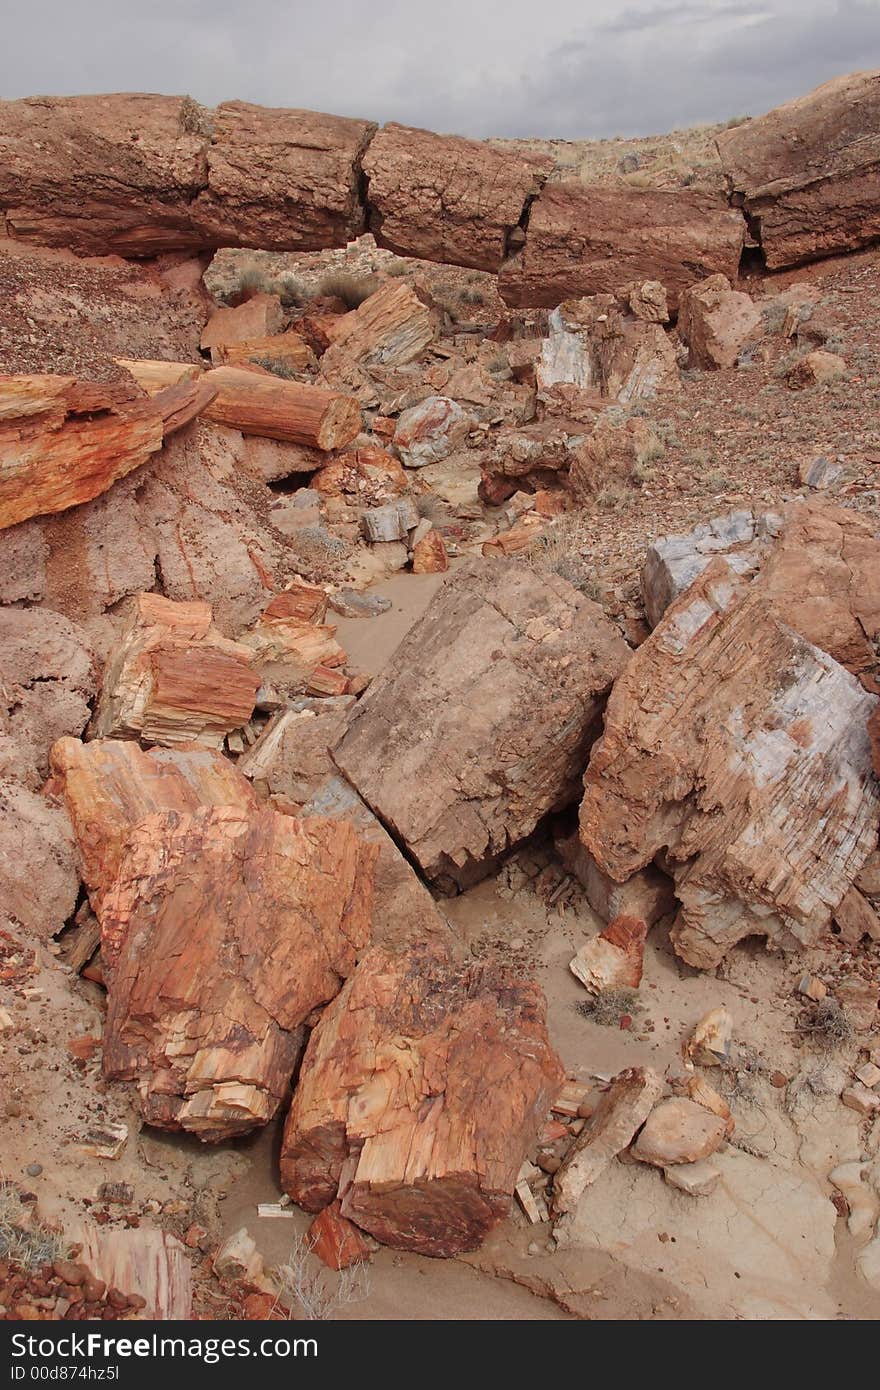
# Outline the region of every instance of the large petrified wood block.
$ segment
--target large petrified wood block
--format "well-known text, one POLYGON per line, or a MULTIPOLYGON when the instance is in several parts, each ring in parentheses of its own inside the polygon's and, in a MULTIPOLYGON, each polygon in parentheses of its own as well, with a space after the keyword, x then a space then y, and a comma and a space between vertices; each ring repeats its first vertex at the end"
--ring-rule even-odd
POLYGON ((109 1077, 137 1081, 145 1120, 162 1128, 189 1130, 210 1142, 229 1137, 270 1119, 285 1093, 301 1044, 299 1028, 311 1010, 333 998, 369 938, 374 848, 362 843, 347 822, 287 817, 268 810, 253 812, 227 806, 155 815, 137 825, 102 907, 102 953, 109 980, 108 1014, 104 1036, 104 1072, 109 1077))
POLYGON ((316 1028, 307 1049, 283 1140, 281 1170, 284 1189, 307 1210, 318 1211, 340 1196, 342 1214, 386 1244, 424 1254, 446 1257, 475 1247, 507 1212, 520 1167, 563 1077, 562 1068, 546 1037, 544 998, 536 985, 518 981, 495 966, 458 964, 441 950, 421 944, 400 953, 373 946, 316 1028))
POLYGON ((451 892, 487 874, 498 855, 531 832, 544 814, 573 801, 607 692, 630 650, 599 607, 558 576, 540 574, 514 561, 469 560, 442 588, 360 704, 335 754, 337 765, 431 880, 451 892))
POLYGON ((880 785, 872 772, 866 722, 877 702, 848 671, 792 630, 780 619, 774 600, 759 587, 746 587, 719 557, 673 605, 618 679, 608 703, 604 734, 590 756, 580 820, 582 840, 602 869, 620 882, 665 850, 681 907, 671 935, 677 951, 689 964, 711 969, 743 936, 764 935, 790 946, 815 942, 875 844, 880 816, 880 785))

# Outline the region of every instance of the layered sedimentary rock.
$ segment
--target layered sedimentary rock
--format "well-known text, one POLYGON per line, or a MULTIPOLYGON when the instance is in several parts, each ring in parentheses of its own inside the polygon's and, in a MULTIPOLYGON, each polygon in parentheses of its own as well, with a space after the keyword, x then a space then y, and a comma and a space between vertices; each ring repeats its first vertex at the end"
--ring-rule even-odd
POLYGON ((59 740, 52 748, 50 790, 58 796, 69 812, 76 836, 82 874, 93 908, 100 918, 104 894, 116 878, 125 845, 134 827, 152 815, 168 812, 191 813, 204 806, 236 807, 250 811, 259 805, 249 782, 239 773, 233 763, 212 749, 167 750, 158 748, 145 752, 133 741, 97 739, 85 744, 69 736, 59 740))
POLYGON ((476 1246, 507 1212, 519 1169, 562 1079, 562 1070, 546 1036, 544 999, 536 985, 519 981, 496 967, 458 964, 440 950, 420 944, 400 953, 373 946, 314 1031, 305 1055, 282 1146, 281 1171, 283 1187, 305 1209, 317 1212, 339 1196, 342 1213, 385 1244, 423 1254, 449 1256, 476 1246))
POLYGON ((551 157, 505 149, 460 137, 440 135, 391 123, 374 136, 363 163, 369 182, 370 228, 380 245, 406 255, 498 272, 507 251, 509 238, 525 217, 529 204, 541 188, 553 164, 551 157))
POLYGON ((362 700, 335 754, 337 764, 372 809, 406 847, 428 877, 446 889, 460 888, 489 872, 498 855, 531 832, 544 814, 571 802, 609 686, 627 658, 628 647, 597 605, 557 576, 540 575, 510 560, 473 560, 461 566, 439 592, 362 700))
POLYGON ((709 195, 683 191, 672 192, 556 182, 547 186, 531 208, 524 250, 506 261, 499 276, 499 288, 505 301, 513 306, 544 305, 551 307, 573 297, 612 292, 626 280, 658 280, 666 287, 670 308, 674 308, 684 287, 715 272, 736 277, 745 229, 741 214, 709 195))
POLYGON ((866 72, 836 78, 813 91, 758 118, 720 133, 717 142, 729 188, 739 197, 764 250, 767 266, 772 269, 794 265, 836 253, 856 250, 880 238, 880 201, 877 191, 880 174, 880 72, 866 72))
POLYGON ((139 823, 119 862, 119 872, 101 903, 102 953, 110 987, 103 1053, 104 1075, 137 1082, 145 1120, 160 1127, 188 1130, 211 1142, 241 1133, 272 1117, 285 1093, 301 1046, 300 1027, 310 1011, 333 997, 369 938, 374 850, 361 842, 346 822, 296 819, 267 810, 253 811, 223 806, 154 815, 139 823))
POLYGON ((95 498, 159 450, 168 434, 188 423, 208 404, 214 393, 203 381, 182 382, 146 398, 132 381, 102 383, 80 382, 74 377, 48 376, 0 376, 0 530, 35 516, 59 512, 95 498))
POLYGON ((772 600, 758 588, 744 588, 720 558, 673 605, 618 679, 608 704, 604 733, 591 754, 581 812, 581 838, 602 869, 620 882, 665 850, 681 907, 671 934, 677 951, 690 964, 710 969, 742 937, 762 934, 791 947, 816 940, 874 846, 880 814, 880 788, 872 771, 866 723, 877 702, 843 667, 794 632, 779 616, 772 600))

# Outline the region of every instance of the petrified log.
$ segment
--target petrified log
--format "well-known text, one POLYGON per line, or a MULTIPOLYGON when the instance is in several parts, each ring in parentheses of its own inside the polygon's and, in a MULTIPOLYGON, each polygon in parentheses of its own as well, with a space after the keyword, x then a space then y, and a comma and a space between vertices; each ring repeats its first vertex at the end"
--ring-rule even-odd
POLYGON ((379 245, 412 257, 469 266, 498 273, 511 237, 553 166, 551 157, 389 123, 373 138, 363 164, 369 179, 370 227, 379 245))
POLYGON ((717 142, 728 186, 740 199, 762 244, 768 268, 775 269, 866 246, 880 237, 880 197, 876 194, 880 168, 880 73, 866 71, 836 78, 808 94, 718 135, 717 142))
POLYGON ((569 965, 570 970, 591 994, 597 995, 609 990, 623 989, 636 990, 641 983, 647 926, 645 920, 629 916, 618 916, 600 933, 585 943, 576 953, 569 965))
POLYGON ((369 939, 374 848, 363 844, 345 821, 299 820, 267 810, 251 811, 224 806, 156 815, 140 822, 120 860, 119 872, 101 904, 102 954, 110 985, 103 1054, 105 1076, 137 1081, 145 1121, 163 1128, 188 1130, 210 1143, 238 1134, 270 1119, 284 1096, 301 1046, 300 1027, 310 1011, 333 997, 369 939))
POLYGON ((616 295, 602 294, 567 301, 553 309, 549 317, 549 333, 542 343, 541 357, 535 368, 535 380, 543 398, 552 399, 552 388, 558 384, 576 386, 580 391, 598 394, 597 409, 601 409, 604 400, 615 399, 625 403, 641 398, 651 398, 661 391, 679 391, 680 381, 673 344, 660 324, 645 321, 621 312, 616 295))
POLYGON ((66 736, 54 744, 50 758, 52 773, 48 789, 62 798, 73 822, 81 863, 81 871, 93 908, 100 919, 103 894, 116 878, 123 848, 133 828, 149 816, 163 812, 193 812, 201 806, 230 806, 253 810, 259 805, 250 784, 227 758, 210 749, 173 750, 155 749, 145 753, 135 742, 100 739, 85 744, 66 736))
POLYGON ((116 364, 126 370, 149 396, 154 396, 169 387, 196 380, 202 375, 202 367, 193 363, 160 361, 147 359, 139 360, 124 358, 115 358, 116 364))
POLYGON ((262 680, 290 693, 305 692, 317 668, 331 669, 345 665, 346 653, 335 638, 336 626, 312 620, 305 620, 295 615, 302 601, 294 594, 281 593, 272 600, 253 629, 241 636, 240 643, 252 652, 254 665, 262 680))
POLYGON ((350 365, 359 364, 365 367, 396 367, 417 359, 438 334, 438 315, 409 284, 401 280, 390 280, 355 309, 335 320, 330 330, 331 344, 321 359, 321 371, 326 375, 350 365))
POLYGON ((355 702, 355 696, 346 695, 336 698, 296 698, 269 722, 254 744, 237 763, 238 770, 250 780, 262 796, 277 798, 276 804, 283 810, 304 805, 335 770, 329 750, 338 742, 348 724, 355 702))
POLYGON ((520 1166, 564 1075, 547 1037, 543 996, 536 985, 518 981, 497 967, 458 964, 443 952, 420 943, 401 953, 373 946, 315 1029, 305 1055, 282 1146, 281 1173, 283 1188, 306 1210, 319 1211, 339 1196, 342 1214, 387 1245, 433 1256, 449 1256, 475 1247, 507 1212, 520 1166))
POLYGON ((412 570, 413 574, 434 573, 445 573, 449 567, 448 553, 441 533, 433 526, 413 544, 412 557, 412 570))
POLYGON ((246 361, 271 364, 292 371, 303 371, 316 365, 317 360, 310 346, 304 339, 294 332, 288 332, 248 339, 234 344, 219 346, 212 350, 212 360, 219 363, 232 365, 246 361))
POLYGON ((620 882, 665 849, 681 907, 671 934, 677 953, 694 966, 713 968, 733 944, 748 935, 764 935, 793 946, 814 943, 874 846, 880 817, 880 788, 871 768, 866 721, 876 702, 843 667, 783 624, 771 599, 758 588, 744 586, 719 557, 672 606, 617 681, 607 707, 604 733, 591 754, 581 812, 581 838, 602 869, 620 882))
POLYGON ((125 1294, 134 1294, 144 1299, 143 1317, 160 1320, 188 1320, 192 1315, 192 1267, 190 1251, 172 1234, 142 1226, 132 1229, 114 1229, 106 1225, 98 1226, 91 1222, 75 1220, 66 1225, 69 1239, 82 1246, 79 1261, 87 1267, 94 1278, 125 1294))
POLYGON ((556 575, 540 575, 512 561, 472 560, 461 566, 442 588, 360 704, 335 756, 338 766, 431 879, 453 891, 490 872, 494 858, 531 832, 543 815, 572 801, 606 693, 629 653, 626 644, 598 606, 556 575))
POLYGON ((419 515, 416 505, 410 497, 402 497, 381 506, 372 508, 362 513, 360 521, 361 529, 365 537, 370 544, 393 542, 406 539, 408 531, 412 530, 419 524, 419 515))
POLYGON ((736 278, 746 225, 740 213, 712 195, 682 190, 667 191, 569 183, 548 184, 531 208, 525 249, 507 259, 499 275, 499 290, 507 303, 514 306, 541 305, 552 307, 569 298, 613 291, 626 280, 659 280, 666 289, 670 308, 675 309, 681 291, 694 281, 717 272, 736 278))
POLYGON ((641 576, 641 590, 649 625, 656 625, 672 601, 687 589, 708 567, 718 554, 723 554, 732 571, 743 576, 754 574, 765 557, 772 540, 780 534, 784 521, 778 513, 759 513, 743 509, 698 524, 691 532, 660 537, 649 545, 641 576))
POLYGON ((217 389, 216 398, 205 412, 206 418, 249 434, 255 434, 305 445, 325 451, 343 447, 352 441, 361 428, 361 412, 356 398, 311 385, 289 381, 237 367, 219 367, 206 373, 204 380, 217 389))
POLYGON ((327 611, 328 601, 327 591, 322 586, 309 584, 298 578, 287 588, 275 596, 267 606, 263 614, 263 621, 286 620, 292 618, 300 621, 319 624, 323 623, 327 611))
POLYGON ((97 737, 140 737, 144 742, 165 745, 196 743, 221 749, 225 735, 246 723, 252 715, 260 679, 253 669, 254 652, 249 648, 225 638, 213 624, 210 606, 204 602, 177 603, 153 593, 138 594, 129 625, 111 655, 104 674, 99 704, 92 726, 97 737))
POLYGON ((199 381, 185 382, 146 398, 134 382, 89 383, 62 376, 0 376, 0 530, 37 515, 59 512, 95 498, 161 448, 165 436, 192 420, 208 403, 213 393, 199 381))

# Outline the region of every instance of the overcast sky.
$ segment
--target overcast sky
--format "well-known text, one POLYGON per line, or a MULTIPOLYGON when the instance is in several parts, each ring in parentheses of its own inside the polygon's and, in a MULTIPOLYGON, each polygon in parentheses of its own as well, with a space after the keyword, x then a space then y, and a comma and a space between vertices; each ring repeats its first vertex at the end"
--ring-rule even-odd
POLYGON ((0 96, 137 90, 189 94, 208 104, 235 97, 269 105, 305 107, 474 135, 583 137, 648 133, 765 110, 843 72, 880 67, 880 0, 551 0, 177 0, 6 0, 0 60, 0 96))

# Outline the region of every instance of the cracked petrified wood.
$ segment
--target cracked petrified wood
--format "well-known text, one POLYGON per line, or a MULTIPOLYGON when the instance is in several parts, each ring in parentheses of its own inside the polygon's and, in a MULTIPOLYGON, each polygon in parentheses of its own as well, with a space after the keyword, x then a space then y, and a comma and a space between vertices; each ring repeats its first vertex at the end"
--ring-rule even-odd
POLYGON ((93 724, 94 735, 140 737, 144 742, 166 745, 196 743, 221 749, 225 735, 246 723, 251 717, 260 680, 253 668, 254 653, 249 648, 224 637, 213 623, 210 605, 201 601, 175 602, 153 593, 137 594, 129 625, 111 654, 103 678, 100 700, 93 724))
POLYGON ((508 1210, 519 1169, 563 1077, 562 1068, 546 1037, 544 996, 536 985, 517 980, 496 966, 459 964, 440 950, 420 943, 403 952, 373 946, 315 1029, 305 1055, 282 1146, 281 1173, 284 1188, 306 1210, 319 1211, 339 1196, 342 1214, 385 1244, 427 1255, 448 1256, 476 1247, 508 1210))
POLYGON ((253 367, 222 366, 205 373, 202 381, 214 388, 215 397, 206 410, 205 417, 215 423, 250 434, 312 447, 325 451, 341 448, 350 443, 361 429, 362 419, 360 406, 354 397, 309 384, 285 380, 253 367))
POLYGON ((850 673, 783 623, 772 598, 759 587, 746 587, 720 557, 674 602, 618 680, 608 702, 604 734, 591 754, 580 818, 581 838, 602 869, 620 882, 665 850, 681 907, 671 935, 678 954, 695 967, 713 968, 736 941, 751 935, 766 935, 790 946, 814 943, 875 845, 880 814, 880 786, 872 770, 866 723, 877 702, 850 673))
POLYGON ((154 815, 139 823, 121 857, 118 874, 102 903, 102 953, 110 987, 103 1056, 105 1076, 137 1082, 145 1121, 163 1128, 188 1130, 211 1142, 242 1133, 270 1119, 284 1096, 301 1047, 300 1027, 310 1011, 333 997, 369 939, 375 849, 361 841, 348 823, 222 806, 154 815))
POLYGON ((50 752, 51 777, 47 788, 63 800, 74 826, 82 875, 95 913, 100 917, 104 893, 115 880, 123 850, 134 827, 151 815, 164 812, 192 812, 201 806, 231 806, 254 810, 259 804, 250 784, 230 760, 214 750, 194 747, 176 750, 153 749, 146 753, 135 742, 99 738, 87 743, 65 736, 57 741, 50 752))
POLYGON ((169 433, 190 422, 211 400, 215 392, 201 380, 181 382, 147 397, 129 376, 117 382, 79 382, 75 377, 51 375, 0 375, 0 530, 33 517, 59 512, 93 499, 156 453, 169 433))
POLYGON ((340 769, 428 877, 450 892, 489 873, 496 857, 532 831, 542 816, 573 801, 608 689, 627 658, 628 647, 598 606, 557 575, 540 574, 514 561, 486 559, 464 563, 439 592, 359 706, 334 756, 340 769))
POLYGON ((876 195, 880 173, 880 72, 861 72, 835 78, 806 95, 719 134, 717 143, 730 191, 739 198, 762 245, 768 268, 775 269, 866 246, 880 237, 880 201, 876 195))

